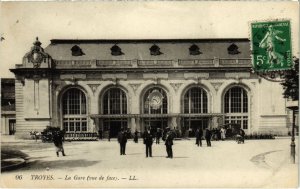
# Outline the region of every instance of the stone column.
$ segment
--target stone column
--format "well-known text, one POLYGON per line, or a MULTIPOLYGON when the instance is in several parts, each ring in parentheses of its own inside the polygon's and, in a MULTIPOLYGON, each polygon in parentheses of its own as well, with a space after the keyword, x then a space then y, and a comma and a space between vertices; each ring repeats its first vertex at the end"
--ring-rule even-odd
POLYGON ((136 120, 133 116, 131 119, 131 131, 134 132, 135 132, 136 128, 137 130, 136 125, 136 120))
POLYGON ((212 119, 212 128, 215 128, 219 127, 218 118, 217 116, 213 116, 212 119))
POLYGON ((178 130, 177 125, 177 117, 171 117, 171 126, 172 128, 171 129, 177 128, 178 130))
POLYGON ((138 132, 141 132, 141 122, 140 124, 141 119, 137 117, 136 120, 136 128, 138 132))

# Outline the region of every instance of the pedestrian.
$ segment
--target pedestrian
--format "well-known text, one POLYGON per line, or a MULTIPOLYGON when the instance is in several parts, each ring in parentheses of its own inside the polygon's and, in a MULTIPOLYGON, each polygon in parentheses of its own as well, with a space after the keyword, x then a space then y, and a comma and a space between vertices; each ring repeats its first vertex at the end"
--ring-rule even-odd
POLYGON ((139 131, 135 130, 134 135, 134 142, 137 143, 138 143, 138 132, 139 131))
POLYGON ((197 144, 199 148, 199 145, 201 148, 202 144, 202 140, 203 132, 201 128, 199 128, 201 129, 197 128, 196 133, 196 146, 197 144))
POLYGON ((99 140, 102 140, 102 129, 100 127, 98 131, 99 136, 99 140))
POLYGON ((239 133, 241 136, 241 142, 245 143, 244 142, 245 138, 245 133, 243 129, 241 128, 240 127, 239 133))
POLYGON ((121 130, 118 134, 118 141, 120 145, 120 155, 127 155, 125 154, 127 139, 127 135, 125 131, 123 130, 125 129, 121 129, 121 130))
POLYGON ((217 139, 218 141, 221 140, 221 133, 220 128, 217 128, 217 139))
POLYGON ((199 146, 199 129, 198 127, 195 133, 196 141, 196 143, 195 144, 199 146))
POLYGON ((166 131, 167 131, 166 136, 165 142, 167 154, 167 157, 165 158, 173 158, 173 153, 172 149, 173 141, 173 134, 170 129, 171 128, 167 128, 166 131))
POLYGON ((207 127, 205 137, 207 144, 208 147, 211 147, 211 135, 212 137, 211 132, 207 127))
POLYGON ((61 131, 53 131, 53 137, 52 139, 56 148, 56 154, 58 158, 59 156, 59 152, 62 152, 62 155, 65 156, 66 156, 64 152, 63 143, 63 139, 64 137, 61 131))
POLYGON ((108 133, 108 141, 110 141, 111 137, 111 132, 109 128, 108 133))
POLYGON ((221 133, 221 140, 224 141, 226 137, 225 136, 225 129, 222 127, 220 131, 221 133))
POLYGON ((144 132, 143 136, 144 140, 144 144, 146 145, 146 159, 148 156, 152 157, 152 150, 153 138, 154 138, 152 134, 151 133, 150 129, 149 128, 144 132))
POLYGON ((155 136, 156 138, 156 144, 159 144, 161 136, 161 132, 160 128, 157 128, 157 131, 155 136))

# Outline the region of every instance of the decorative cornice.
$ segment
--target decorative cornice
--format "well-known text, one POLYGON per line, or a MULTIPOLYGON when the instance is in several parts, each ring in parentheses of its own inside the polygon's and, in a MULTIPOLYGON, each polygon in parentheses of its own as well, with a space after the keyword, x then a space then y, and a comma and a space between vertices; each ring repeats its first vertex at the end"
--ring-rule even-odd
POLYGON ((213 82, 211 83, 215 90, 218 91, 220 87, 223 83, 221 82, 213 82))
POLYGON ((97 89, 101 84, 87 84, 91 89, 93 93, 94 96, 97 89))
POLYGON ((132 88, 134 92, 135 94, 137 90, 141 85, 141 83, 137 83, 135 84, 129 84, 132 88))
POLYGON ((170 84, 173 88, 176 93, 180 87, 182 84, 183 83, 170 83, 170 84))

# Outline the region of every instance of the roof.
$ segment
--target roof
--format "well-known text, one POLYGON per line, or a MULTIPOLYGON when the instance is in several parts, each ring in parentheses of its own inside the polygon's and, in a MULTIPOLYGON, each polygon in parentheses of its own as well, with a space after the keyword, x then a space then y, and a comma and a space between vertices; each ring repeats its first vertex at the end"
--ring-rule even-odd
POLYGON ((165 60, 188 59, 212 59, 215 57, 229 59, 250 58, 250 44, 248 39, 242 39, 239 38, 235 39, 132 39, 126 39, 98 40, 94 39, 86 40, 56 39, 51 40, 51 44, 45 48, 45 52, 49 54, 54 60, 91 60, 95 59, 100 60, 130 60, 134 59, 145 60, 165 60), (119 46, 124 54, 119 56, 115 56, 111 55, 111 47, 116 44, 119 46), (72 56, 71 48, 76 45, 79 46, 85 55, 79 56, 72 56), (228 54, 227 48, 233 43, 238 46, 238 51, 241 53, 233 55, 228 54), (155 56, 151 55, 149 50, 153 44, 158 46, 162 54, 155 56), (189 48, 194 44, 199 47, 201 54, 197 55, 190 55, 189 48))

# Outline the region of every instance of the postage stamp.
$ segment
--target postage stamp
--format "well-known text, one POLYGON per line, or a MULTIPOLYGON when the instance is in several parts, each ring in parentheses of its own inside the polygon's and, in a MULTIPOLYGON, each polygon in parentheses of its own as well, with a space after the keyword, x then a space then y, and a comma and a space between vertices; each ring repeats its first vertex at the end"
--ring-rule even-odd
POLYGON ((252 55, 252 59, 253 69, 258 72, 265 71, 270 71, 287 70, 292 67, 292 52, 291 29, 291 25, 289 20, 282 20, 278 21, 254 22, 251 23, 251 37, 252 55))

